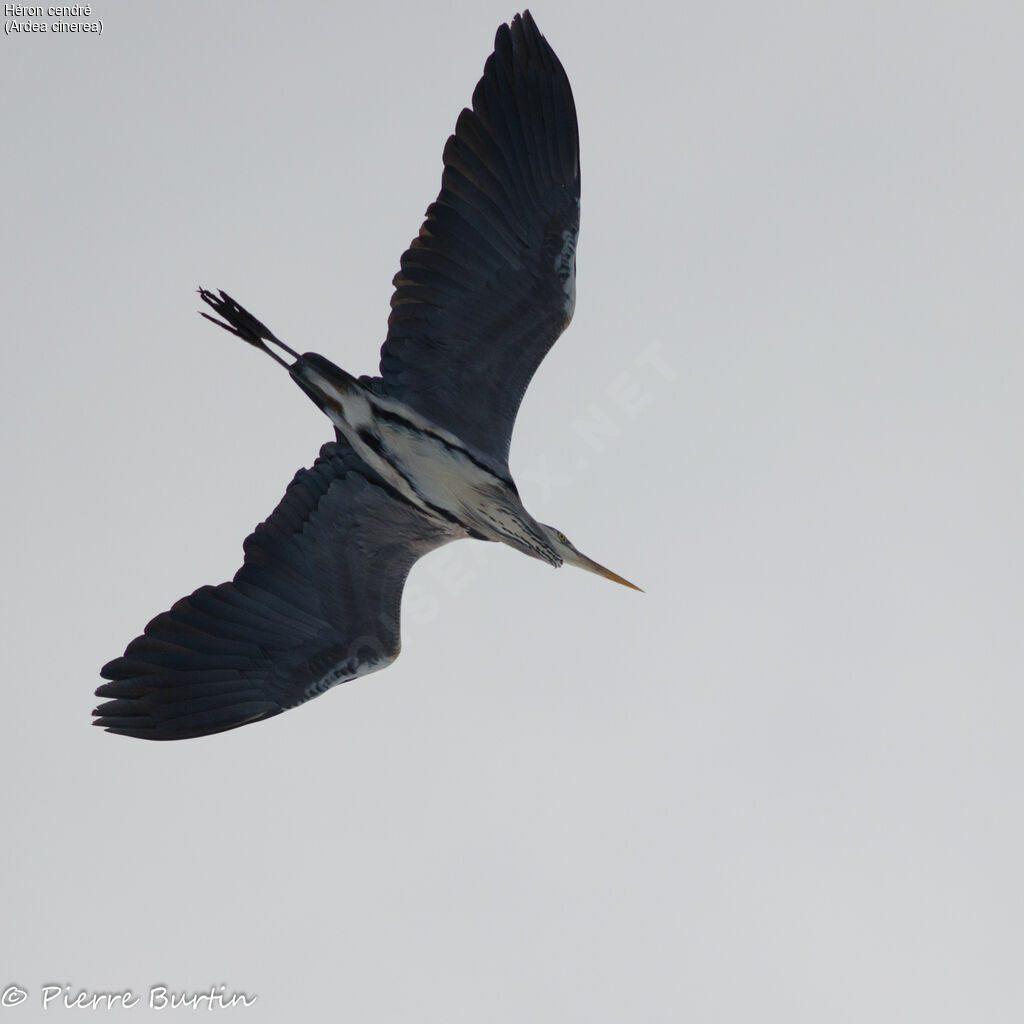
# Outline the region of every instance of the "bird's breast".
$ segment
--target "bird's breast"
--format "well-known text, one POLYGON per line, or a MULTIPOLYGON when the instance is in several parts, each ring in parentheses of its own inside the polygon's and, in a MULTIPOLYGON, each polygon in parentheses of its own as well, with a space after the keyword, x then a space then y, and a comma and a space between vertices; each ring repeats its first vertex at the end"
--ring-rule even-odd
POLYGON ((425 514, 460 528, 469 534, 497 540, 502 538, 492 522, 492 509, 518 504, 518 498, 511 480, 492 469, 484 456, 473 451, 454 436, 393 399, 381 398, 359 387, 324 409, 339 430, 365 462, 388 484, 425 514))

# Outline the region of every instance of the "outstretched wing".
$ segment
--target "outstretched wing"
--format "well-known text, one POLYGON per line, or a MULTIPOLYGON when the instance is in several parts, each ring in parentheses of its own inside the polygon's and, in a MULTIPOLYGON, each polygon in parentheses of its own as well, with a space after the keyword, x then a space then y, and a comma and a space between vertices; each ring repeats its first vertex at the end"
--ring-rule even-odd
POLYGON ((426 519, 371 471, 346 444, 328 443, 311 468, 299 470, 273 514, 246 539, 244 563, 232 582, 203 587, 152 620, 121 656, 104 666, 97 696, 113 698, 96 709, 94 723, 115 733, 150 739, 179 739, 219 732, 276 715, 354 677, 385 667, 400 650, 400 601, 407 572, 419 557, 457 536, 446 527, 426 519))
POLYGON ((579 221, 580 172, 577 119, 569 81, 557 57, 527 12, 497 30, 495 49, 473 94, 473 110, 463 110, 445 147, 441 190, 395 276, 388 335, 381 352, 381 373, 388 392, 506 466, 514 420, 526 388, 540 362, 571 319, 575 301, 575 252, 579 221))

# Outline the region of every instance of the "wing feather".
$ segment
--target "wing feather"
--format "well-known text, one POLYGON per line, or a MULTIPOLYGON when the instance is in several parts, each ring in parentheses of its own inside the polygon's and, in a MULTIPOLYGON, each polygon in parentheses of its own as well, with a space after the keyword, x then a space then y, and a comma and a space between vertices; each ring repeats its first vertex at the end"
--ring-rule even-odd
POLYGON ((152 739, 178 739, 218 732, 274 716, 340 683, 388 664, 398 653, 401 592, 410 567, 425 553, 455 537, 447 526, 430 522, 379 479, 345 443, 325 444, 312 468, 299 470, 274 513, 244 542, 245 562, 231 582, 200 588, 154 618, 124 652, 100 671, 106 682, 95 692, 108 700, 94 711, 95 723, 111 732, 152 739))
POLYGON ((575 295, 575 251, 579 220, 580 175, 577 120, 571 89, 562 66, 527 11, 497 31, 494 50, 473 93, 472 110, 463 110, 445 147, 441 189, 419 232, 402 258, 391 303, 388 335, 381 352, 381 375, 388 392, 506 467, 512 430, 522 396, 539 363, 571 319, 575 295))

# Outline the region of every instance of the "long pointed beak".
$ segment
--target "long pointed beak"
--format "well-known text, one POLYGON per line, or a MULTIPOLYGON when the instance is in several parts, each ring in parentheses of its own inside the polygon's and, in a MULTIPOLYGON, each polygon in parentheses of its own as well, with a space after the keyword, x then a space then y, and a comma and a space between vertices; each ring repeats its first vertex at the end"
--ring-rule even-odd
POLYGON ((577 551, 574 551, 572 557, 565 559, 566 564, 574 564, 578 567, 594 573, 614 582, 638 591, 644 592, 641 588, 577 551))

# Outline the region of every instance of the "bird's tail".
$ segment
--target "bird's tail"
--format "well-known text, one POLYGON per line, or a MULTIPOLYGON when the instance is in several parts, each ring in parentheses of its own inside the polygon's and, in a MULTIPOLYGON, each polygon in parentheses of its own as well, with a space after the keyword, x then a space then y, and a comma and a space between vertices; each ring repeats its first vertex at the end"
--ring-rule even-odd
POLYGON ((269 355, 286 369, 296 383, 321 410, 331 417, 331 407, 340 408, 345 395, 364 393, 364 384, 318 353, 300 354, 281 341, 260 321, 225 292, 219 290, 217 295, 201 287, 199 293, 204 302, 212 308, 221 319, 202 312, 202 316, 269 355), (270 347, 275 345, 293 358, 290 363, 270 347))

